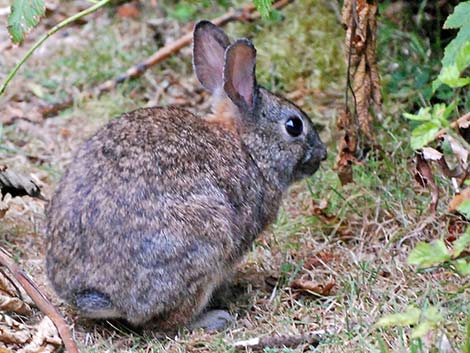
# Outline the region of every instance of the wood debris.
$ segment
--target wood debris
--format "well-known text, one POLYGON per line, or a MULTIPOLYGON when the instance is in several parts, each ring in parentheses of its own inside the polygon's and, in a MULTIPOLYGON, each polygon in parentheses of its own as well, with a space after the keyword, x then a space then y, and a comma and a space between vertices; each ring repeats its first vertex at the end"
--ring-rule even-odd
POLYGON ((346 49, 348 65, 345 109, 340 115, 338 122, 338 129, 343 132, 343 137, 340 143, 336 166, 339 177, 343 185, 353 181, 352 170, 352 165, 361 160, 374 144, 375 136, 372 126, 373 118, 371 111, 372 106, 377 110, 381 109, 380 77, 378 73, 376 51, 377 23, 377 2, 373 0, 345 0, 343 5, 342 22, 346 29, 346 49), (350 111, 348 91, 352 94, 354 109, 350 111))
POLYGON ((316 346, 320 343, 322 331, 320 332, 312 332, 301 334, 289 335, 291 334, 277 334, 254 338, 234 343, 234 348, 238 351, 244 351, 249 349, 252 351, 262 351, 266 348, 292 348, 297 347, 300 345, 307 345, 316 346))

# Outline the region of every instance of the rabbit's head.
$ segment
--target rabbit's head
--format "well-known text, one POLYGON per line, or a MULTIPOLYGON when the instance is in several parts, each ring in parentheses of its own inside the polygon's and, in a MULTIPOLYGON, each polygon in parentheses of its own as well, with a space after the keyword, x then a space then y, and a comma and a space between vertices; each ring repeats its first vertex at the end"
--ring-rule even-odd
POLYGON ((194 30, 193 59, 195 72, 200 82, 213 96, 213 114, 207 118, 238 133, 242 143, 265 177, 282 188, 286 188, 292 182, 313 174, 318 169, 320 162, 326 158, 326 149, 308 116, 293 103, 257 85, 255 74, 256 51, 252 43, 246 39, 238 39, 232 45, 226 34, 218 27, 207 21, 197 22, 194 30))

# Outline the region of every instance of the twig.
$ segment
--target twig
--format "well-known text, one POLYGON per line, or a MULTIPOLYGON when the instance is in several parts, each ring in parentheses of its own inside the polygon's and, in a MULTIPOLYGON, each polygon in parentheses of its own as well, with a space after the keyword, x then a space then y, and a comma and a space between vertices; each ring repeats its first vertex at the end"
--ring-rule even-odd
POLYGON ((299 346, 301 344, 307 344, 315 346, 318 346, 321 341, 320 335, 324 333, 324 330, 319 332, 310 332, 305 334, 291 335, 287 334, 281 335, 272 335, 250 339, 245 341, 241 341, 234 343, 234 348, 239 351, 249 349, 253 351, 261 351, 267 347, 276 347, 281 348, 283 347, 290 348, 299 346))
POLYGON ((73 338, 70 330, 65 320, 59 312, 39 290, 35 284, 22 269, 21 270, 11 258, 9 254, 4 249, 0 247, 0 264, 6 267, 20 284, 42 312, 49 317, 56 327, 63 341, 66 350, 70 353, 80 353, 73 338))
POLYGON ((21 67, 35 51, 39 47, 51 36, 61 29, 73 22, 85 16, 94 12, 108 3, 111 0, 101 0, 94 5, 89 8, 82 11, 68 18, 56 25, 44 34, 28 51, 9 74, 4 82, 0 87, 0 95, 2 95, 9 83, 21 67))
MULTIPOLYGON (((188 32, 177 40, 161 48, 145 60, 131 67, 123 74, 113 79, 107 81, 98 86, 94 92, 88 92, 85 96, 90 97, 94 94, 98 96, 104 93, 112 90, 118 85, 130 79, 139 77, 149 68, 162 62, 171 56, 177 53, 183 48, 192 43, 192 32, 188 32)), ((253 21, 261 17, 253 4, 249 4, 240 9, 232 10, 221 16, 210 21, 220 27, 232 21, 253 21)), ((48 116, 53 115, 64 109, 72 106, 74 101, 70 96, 67 100, 60 103, 47 106, 42 108, 41 112, 43 116, 48 116)), ((273 4, 272 8, 277 10, 281 9, 295 0, 278 0, 273 4)))

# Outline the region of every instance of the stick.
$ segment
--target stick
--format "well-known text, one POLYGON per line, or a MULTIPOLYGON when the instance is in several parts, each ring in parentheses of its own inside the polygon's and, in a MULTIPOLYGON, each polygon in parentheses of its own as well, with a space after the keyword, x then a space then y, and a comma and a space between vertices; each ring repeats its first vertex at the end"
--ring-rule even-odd
MULTIPOLYGON (((177 53, 183 48, 192 43, 192 32, 188 32, 177 40, 161 48, 145 60, 131 67, 123 74, 113 79, 107 81, 98 86, 94 92, 88 92, 85 96, 90 97, 94 94, 98 96, 106 92, 113 90, 117 85, 130 79, 139 77, 149 68, 162 62, 171 56, 177 53)), ((210 21, 218 26, 222 26, 230 22, 235 21, 249 22, 258 19, 260 15, 253 4, 249 4, 240 9, 231 10, 225 14, 210 21)), ((42 115, 45 117, 57 114, 60 111, 72 106, 74 101, 71 96, 66 101, 43 107, 41 110, 42 115)), ((278 0, 271 7, 277 10, 281 9, 295 0, 278 0)))
POLYGON ((323 331, 321 332, 312 332, 304 334, 291 335, 287 334, 281 335, 272 335, 250 339, 245 341, 241 341, 234 343, 234 348, 238 351, 244 351, 250 349, 253 351, 261 351, 267 347, 275 347, 280 348, 284 347, 289 348, 296 347, 301 344, 307 344, 315 346, 318 346, 320 342, 320 337, 319 333, 324 333, 323 331))
POLYGON ((9 254, 4 249, 0 247, 0 264, 6 267, 20 284, 42 312, 49 317, 56 327, 63 342, 66 350, 70 353, 79 353, 78 349, 67 324, 64 318, 60 313, 40 291, 35 284, 23 270, 21 270, 11 258, 9 254))

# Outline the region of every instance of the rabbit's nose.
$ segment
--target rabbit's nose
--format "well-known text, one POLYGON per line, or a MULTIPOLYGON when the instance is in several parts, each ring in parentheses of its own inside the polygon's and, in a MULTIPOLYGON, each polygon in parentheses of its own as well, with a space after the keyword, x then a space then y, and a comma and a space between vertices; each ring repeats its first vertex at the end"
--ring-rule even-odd
POLYGON ((328 155, 327 152, 326 147, 324 145, 320 145, 322 146, 316 149, 318 150, 316 151, 318 156, 321 161, 325 161, 326 160, 328 155))
POLYGON ((327 160, 328 155, 327 152, 326 148, 323 148, 322 155, 322 159, 320 160, 324 161, 327 160))

